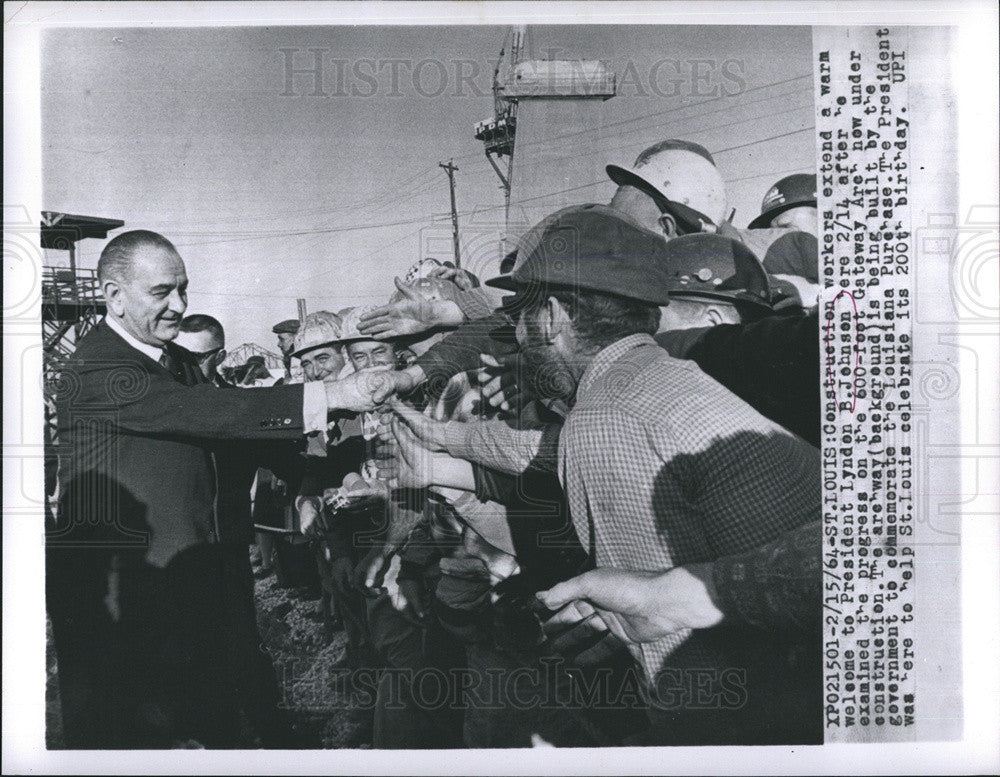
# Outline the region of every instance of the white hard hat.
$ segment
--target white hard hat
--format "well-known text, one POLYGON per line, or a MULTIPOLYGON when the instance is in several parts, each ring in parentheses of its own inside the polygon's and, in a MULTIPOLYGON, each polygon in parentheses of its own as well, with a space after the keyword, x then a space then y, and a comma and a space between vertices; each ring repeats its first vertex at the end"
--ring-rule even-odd
POLYGON ((643 151, 630 168, 613 165, 606 166, 607 175, 617 184, 633 186, 653 196, 661 207, 692 228, 707 231, 722 224, 726 217, 727 200, 724 182, 709 152, 696 143, 672 139, 658 143, 643 151))
POLYGON ((376 338, 371 335, 365 334, 359 331, 358 326, 361 316, 374 308, 370 306, 347 307, 339 312, 341 318, 340 331, 337 341, 342 344, 356 340, 375 340, 376 338))
POLYGON ((293 356, 298 357, 302 354, 315 348, 339 342, 341 335, 341 319, 337 314, 327 311, 318 311, 307 316, 295 335, 293 356))

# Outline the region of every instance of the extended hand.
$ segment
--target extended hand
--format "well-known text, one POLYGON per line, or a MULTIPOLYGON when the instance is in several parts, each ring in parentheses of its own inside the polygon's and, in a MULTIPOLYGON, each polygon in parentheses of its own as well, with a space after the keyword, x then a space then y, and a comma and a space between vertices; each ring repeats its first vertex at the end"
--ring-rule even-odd
POLYGON ((392 554, 383 547, 375 547, 368 551, 354 570, 353 577, 356 587, 367 595, 374 595, 382 587, 392 554))
POLYGON ((483 396, 490 406, 508 413, 528 403, 533 397, 526 387, 520 352, 504 356, 496 357, 480 353, 480 359, 483 366, 477 372, 477 377, 480 383, 483 396))
POLYGON ((426 613, 422 599, 422 583, 413 579, 405 578, 396 580, 396 591, 389 597, 394 608, 410 621, 422 625, 426 617, 426 613))
POLYGON ((356 412, 371 411, 387 398, 403 387, 407 390, 412 389, 413 378, 408 373, 376 367, 360 370, 339 380, 330 380, 326 381, 327 406, 333 410, 346 410, 356 412))
POLYGON ((428 277, 437 278, 451 281, 459 289, 463 291, 469 291, 477 285, 472 276, 467 270, 442 265, 432 270, 428 277))
POLYGON ((417 410, 399 401, 392 401, 390 405, 406 427, 419 441, 428 450, 436 452, 444 452, 446 448, 445 422, 436 421, 417 410))
POLYGON ((456 327, 464 321, 464 315, 458 305, 450 300, 426 300, 417 293, 407 284, 397 277, 394 284, 403 296, 401 300, 375 308, 361 316, 358 325, 358 331, 376 339, 386 339, 422 333, 438 327, 456 327))
POLYGON ((549 609, 557 610, 571 603, 584 615, 596 610, 600 618, 616 636, 630 643, 651 642, 685 629, 709 628, 720 623, 724 616, 713 600, 714 588, 711 584, 711 564, 693 564, 688 566, 674 568, 664 573, 635 572, 608 567, 594 569, 537 594, 538 599, 549 609))

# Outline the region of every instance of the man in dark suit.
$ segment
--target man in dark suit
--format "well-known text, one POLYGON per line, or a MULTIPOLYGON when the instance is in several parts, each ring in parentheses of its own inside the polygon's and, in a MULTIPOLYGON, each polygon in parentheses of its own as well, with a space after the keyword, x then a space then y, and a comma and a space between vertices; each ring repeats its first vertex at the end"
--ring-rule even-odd
POLYGON ((244 391, 219 391, 204 379, 194 356, 174 343, 186 305, 187 278, 184 263, 169 240, 153 232, 131 231, 110 240, 99 259, 98 276, 108 307, 107 317, 80 341, 61 373, 58 400, 61 493, 57 526, 47 534, 47 605, 53 623, 67 745, 76 748, 156 748, 194 743, 219 747, 233 746, 237 738, 236 702, 217 666, 225 660, 219 551, 219 477, 212 449, 221 442, 300 440, 305 433, 325 434, 328 410, 354 410, 366 393, 366 375, 354 376, 345 381, 244 391))

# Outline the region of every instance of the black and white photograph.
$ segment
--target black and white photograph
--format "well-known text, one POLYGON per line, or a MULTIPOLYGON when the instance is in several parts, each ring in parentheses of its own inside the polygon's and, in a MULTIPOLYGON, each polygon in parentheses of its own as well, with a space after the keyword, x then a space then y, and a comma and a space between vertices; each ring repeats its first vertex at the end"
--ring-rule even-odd
POLYGON ((808 3, 605 4, 437 3, 6 3, 4 232, 4 761, 16 773, 117 771, 287 773, 729 772, 987 770, 998 765, 997 354, 1000 338, 995 6, 969 4, 908 16, 891 4, 859 5, 843 17, 808 3), (984 94, 967 99, 977 57, 984 94))

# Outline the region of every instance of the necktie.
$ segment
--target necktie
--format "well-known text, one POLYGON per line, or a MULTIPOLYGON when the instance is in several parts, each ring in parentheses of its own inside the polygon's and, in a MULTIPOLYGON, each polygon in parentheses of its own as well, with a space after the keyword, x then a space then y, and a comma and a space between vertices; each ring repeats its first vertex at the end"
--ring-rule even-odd
POLYGON ((183 381, 183 375, 180 370, 177 362, 171 355, 168 350, 164 348, 159 359, 159 364, 165 368, 174 378, 183 381))

